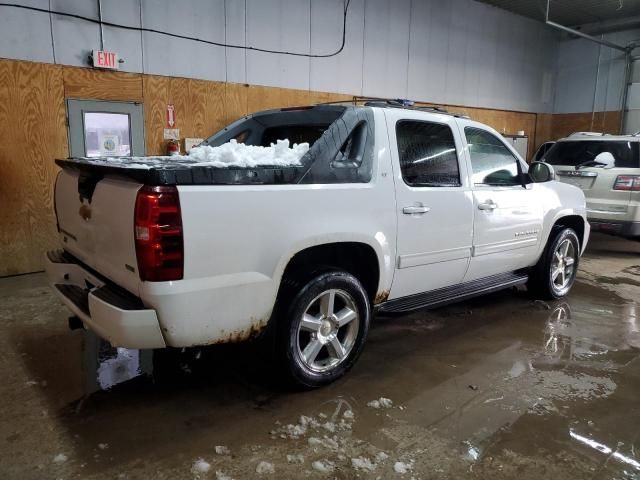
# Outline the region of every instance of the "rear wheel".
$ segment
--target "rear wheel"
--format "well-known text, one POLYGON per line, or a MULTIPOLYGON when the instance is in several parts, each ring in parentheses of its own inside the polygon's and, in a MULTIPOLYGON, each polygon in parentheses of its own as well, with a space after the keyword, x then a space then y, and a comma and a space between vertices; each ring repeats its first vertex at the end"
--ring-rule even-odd
POLYGON ((306 282, 290 282, 290 286, 296 285, 298 290, 282 297, 281 302, 289 303, 279 310, 287 313, 279 321, 277 345, 277 352, 281 360, 281 365, 287 379, 300 387, 309 388, 317 387, 331 382, 342 376, 352 367, 363 348, 368 331, 371 314, 371 306, 365 290, 356 278, 346 272, 330 271, 316 276, 306 282))
POLYGON ((546 248, 538 263, 531 272, 530 279, 528 284, 529 290, 537 296, 547 299, 557 299, 566 296, 575 282, 579 261, 579 240, 574 230, 570 228, 560 228, 553 231, 546 248))

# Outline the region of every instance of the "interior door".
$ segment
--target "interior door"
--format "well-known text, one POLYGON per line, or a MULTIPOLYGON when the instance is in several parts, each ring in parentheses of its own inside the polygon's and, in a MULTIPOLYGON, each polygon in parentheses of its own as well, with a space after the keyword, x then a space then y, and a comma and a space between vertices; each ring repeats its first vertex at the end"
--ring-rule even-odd
POLYGON ((460 120, 459 123, 466 147, 466 152, 470 167, 475 212, 472 256, 465 281, 469 281, 500 273, 505 273, 529 266, 536 261, 541 240, 543 220, 542 202, 536 197, 540 194, 534 183, 523 187, 520 178, 517 157, 496 134, 468 121, 460 120))
POLYGON ((467 180, 466 165, 458 156, 462 146, 453 117, 434 115, 435 121, 424 121, 424 114, 399 109, 386 112, 394 171, 398 223, 397 240, 397 267, 389 298, 398 298, 456 284, 462 281, 468 265, 472 245, 473 201, 467 180))
POLYGON ((67 99, 67 104, 69 131, 70 156, 75 157, 140 156, 144 155, 144 120, 142 104, 138 103, 67 99))

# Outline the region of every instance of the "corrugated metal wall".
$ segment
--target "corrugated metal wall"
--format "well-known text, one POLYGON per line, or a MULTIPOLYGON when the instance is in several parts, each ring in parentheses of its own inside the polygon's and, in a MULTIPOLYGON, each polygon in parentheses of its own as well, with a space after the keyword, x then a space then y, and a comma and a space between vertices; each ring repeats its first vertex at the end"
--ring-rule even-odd
MULTIPOLYGON (((348 18, 346 47, 340 55, 326 59, 292 57, 213 46, 146 33, 104 27, 105 48, 117 51, 126 61, 122 68, 126 71, 362 95, 409 98, 440 103, 514 110, 543 112, 552 110, 557 34, 540 23, 470 0, 352 0, 348 18)), ((341 41, 343 0, 102 0, 103 20, 200 37, 208 40, 296 52, 324 53, 336 50, 341 41)), ((0 57, 82 66, 91 49, 99 48, 99 26, 83 21, 0 6, 0 57)), ((52 9, 98 18, 97 0, 51 0, 52 9)), ((16 0, 22 3, 41 7, 49 2, 34 0, 16 0)))
MULTIPOLYGON (((625 64, 624 53, 583 39, 561 41, 558 50, 554 113, 564 113, 600 111, 617 111, 621 110, 622 95, 625 81, 625 64)), ((621 45, 625 45, 634 40, 640 39, 640 30, 627 31, 605 34, 603 38, 621 45)))

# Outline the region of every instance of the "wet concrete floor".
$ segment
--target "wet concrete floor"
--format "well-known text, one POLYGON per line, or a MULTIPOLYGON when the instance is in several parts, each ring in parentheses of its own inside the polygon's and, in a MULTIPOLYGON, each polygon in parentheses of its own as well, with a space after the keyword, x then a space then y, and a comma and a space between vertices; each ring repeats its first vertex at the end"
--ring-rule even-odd
MULTIPOLYGON (((546 303, 532 300, 523 290, 511 290, 433 311, 376 320, 361 359, 347 377, 320 391, 290 393, 273 387, 261 366, 265 363, 250 347, 224 346, 198 351, 176 352, 156 358, 156 375, 142 376, 87 396, 87 358, 82 346, 92 340, 81 332, 67 330, 68 313, 47 288, 42 274, 0 280, 0 479, 85 479, 398 478, 640 479, 640 243, 595 235, 581 266, 580 281, 565 301, 546 303)), ((124 353, 99 365, 106 383, 130 376, 131 352, 124 353)))

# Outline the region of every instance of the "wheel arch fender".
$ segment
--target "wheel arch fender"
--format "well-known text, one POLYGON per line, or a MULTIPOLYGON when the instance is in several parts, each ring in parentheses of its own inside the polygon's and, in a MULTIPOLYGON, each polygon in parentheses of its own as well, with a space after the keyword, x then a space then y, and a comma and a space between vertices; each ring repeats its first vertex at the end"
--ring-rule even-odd
POLYGON ((342 268, 355 276, 363 285, 369 294, 371 302, 375 304, 386 300, 393 278, 394 272, 390 241, 381 231, 372 236, 357 233, 335 234, 306 238, 293 243, 288 251, 282 255, 278 262, 273 277, 280 291, 284 275, 304 261, 318 262, 315 264, 342 268), (361 278, 364 272, 371 274, 375 273, 375 279, 361 278), (348 255, 354 255, 359 258, 349 258, 348 255), (375 265, 368 265, 375 260, 375 265))
POLYGON ((551 237, 553 231, 560 227, 568 227, 573 229, 577 234, 580 245, 581 254, 584 250, 588 232, 587 221, 584 215, 571 208, 563 208, 548 213, 544 221, 544 225, 540 247, 538 254, 538 258, 542 255, 551 237))

